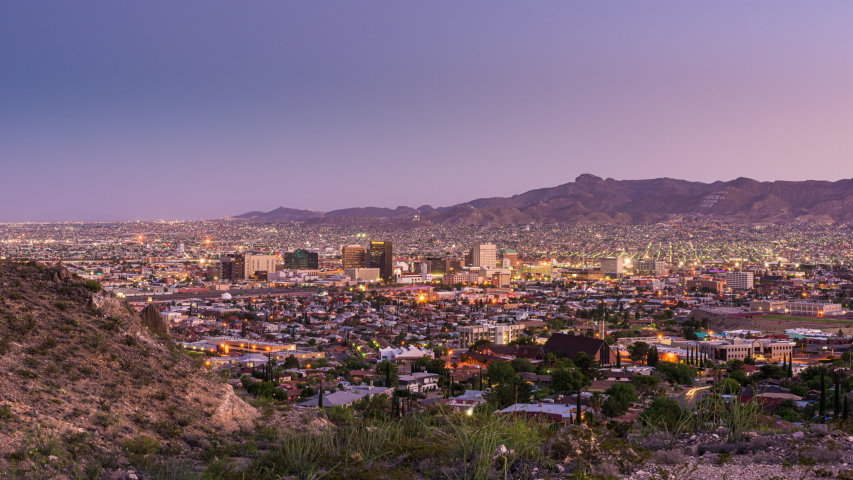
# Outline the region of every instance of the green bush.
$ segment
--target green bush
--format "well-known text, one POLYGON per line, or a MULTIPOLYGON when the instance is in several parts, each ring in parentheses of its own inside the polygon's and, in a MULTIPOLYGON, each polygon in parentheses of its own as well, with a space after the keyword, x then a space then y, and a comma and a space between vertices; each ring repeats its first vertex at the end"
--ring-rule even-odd
POLYGON ((155 455, 160 452, 161 446, 159 441, 150 437, 142 435, 126 440, 123 445, 125 451, 130 455, 142 456, 149 455, 155 455))

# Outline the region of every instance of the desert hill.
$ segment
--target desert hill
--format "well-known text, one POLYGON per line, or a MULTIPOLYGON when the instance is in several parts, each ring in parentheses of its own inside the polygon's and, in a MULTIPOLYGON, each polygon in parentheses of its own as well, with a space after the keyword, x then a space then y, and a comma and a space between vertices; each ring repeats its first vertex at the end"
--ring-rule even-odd
POLYGON ((0 260, 0 421, 0 471, 19 473, 24 479, 37 472, 49 475, 39 478, 84 478, 80 475, 120 467, 129 455, 156 452, 192 457, 210 446, 209 438, 224 437, 243 428, 251 428, 257 411, 237 397, 231 389, 197 360, 180 351, 169 338, 168 327, 157 310, 150 307, 141 315, 113 295, 102 293, 97 282, 85 282, 61 268, 0 260))

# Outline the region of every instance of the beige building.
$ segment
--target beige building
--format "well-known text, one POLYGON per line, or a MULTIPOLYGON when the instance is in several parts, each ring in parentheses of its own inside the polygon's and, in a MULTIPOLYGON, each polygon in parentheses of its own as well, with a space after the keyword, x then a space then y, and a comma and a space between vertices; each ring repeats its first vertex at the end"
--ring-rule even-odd
POLYGON ((469 273, 459 273, 445 274, 442 278, 442 283, 447 284, 461 284, 459 283, 477 284, 481 282, 482 280, 478 273, 469 273))
POLYGON ((367 248, 360 245, 347 245, 342 247, 341 251, 342 255, 342 268, 346 269, 349 268, 355 268, 362 269, 367 266, 367 248))
POLYGON ((751 290, 754 286, 754 276, 752 272, 728 272, 725 274, 726 286, 733 290, 751 290))
POLYGON ((774 301, 754 301, 750 302, 750 310, 757 312, 785 312, 786 306, 787 301, 774 301))
POLYGON ((524 330, 524 326, 520 324, 485 324, 481 325, 458 327, 457 331, 460 338, 460 346, 464 347, 468 347, 480 340, 485 339, 491 341, 493 345, 506 345, 517 339, 520 333, 524 330))
POLYGON ((781 341, 766 339, 742 339, 738 338, 727 342, 698 342, 701 352, 707 355, 710 360, 725 362, 736 359, 743 360, 750 356, 770 362, 777 362, 782 360, 786 356, 792 354, 795 343, 788 341, 781 341))
POLYGON ((481 244, 479 245, 475 245, 472 249, 472 266, 476 267, 495 268, 497 267, 497 247, 493 244, 481 244))
POLYGON ((377 268, 346 268, 344 273, 354 281, 373 282, 380 281, 380 270, 377 268))
POLYGON ((257 272, 272 273, 276 272, 276 257, 272 255, 252 254, 244 254, 235 256, 235 267, 238 278, 247 279, 255 276, 257 272))
POLYGON ((666 262, 654 260, 637 260, 634 264, 634 272, 641 275, 662 276, 668 274, 668 267, 666 262))
POLYGON ((836 304, 829 302, 787 302, 785 305, 786 312, 796 315, 819 316, 827 316, 840 315, 842 312, 841 304, 836 304))

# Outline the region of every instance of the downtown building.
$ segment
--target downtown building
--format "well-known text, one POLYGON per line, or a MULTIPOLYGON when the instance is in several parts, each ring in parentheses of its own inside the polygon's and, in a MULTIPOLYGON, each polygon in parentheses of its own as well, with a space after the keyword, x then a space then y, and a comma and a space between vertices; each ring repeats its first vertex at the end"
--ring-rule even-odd
POLYGON ((484 324, 482 325, 466 326, 458 327, 457 331, 459 334, 460 347, 469 347, 480 340, 489 340, 494 345, 507 345, 511 342, 518 339, 519 335, 523 332, 524 326, 520 324, 484 324))
POLYGON ((369 268, 378 268, 381 280, 387 282, 392 281, 394 273, 393 254, 393 243, 390 241, 371 241, 369 247, 367 254, 369 268))
POLYGON ((470 266, 475 267, 484 267, 493 269, 497 267, 497 247, 493 244, 479 244, 472 247, 469 256, 470 266))
POLYGON ((725 275, 726 286, 733 290, 751 290, 754 286, 754 276, 752 272, 727 272, 725 275))
POLYGON ((285 252, 284 254, 285 268, 292 270, 317 270, 319 267, 319 254, 316 252, 312 252, 302 249, 298 249, 292 252, 285 252))
POLYGON ((637 260, 634 264, 634 273, 641 275, 648 275, 657 277, 667 275, 668 273, 668 267, 667 262, 655 260, 637 260))
POLYGON ((346 245, 341 248, 342 262, 342 268, 345 269, 352 268, 361 269, 366 268, 368 263, 367 248, 360 245, 346 245))
POLYGON ((219 278, 227 280, 240 280, 253 279, 266 280, 268 275, 276 272, 276 256, 265 254, 255 254, 247 253, 243 254, 228 255, 220 260, 220 273, 219 278))

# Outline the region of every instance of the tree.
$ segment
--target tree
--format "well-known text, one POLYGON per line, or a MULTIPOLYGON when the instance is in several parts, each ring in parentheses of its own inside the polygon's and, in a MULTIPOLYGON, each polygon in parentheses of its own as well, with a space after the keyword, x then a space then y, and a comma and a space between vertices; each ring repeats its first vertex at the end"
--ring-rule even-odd
POLYGON ((736 380, 732 378, 727 378, 723 380, 720 386, 722 393, 727 394, 735 394, 739 393, 741 388, 740 383, 736 380))
POLYGON ((562 367, 555 370, 552 374, 551 389, 556 392, 564 393, 578 392, 592 384, 590 379, 582 374, 577 368, 567 367, 562 367))
POLYGON ((647 353, 647 357, 646 364, 653 367, 657 365, 659 358, 657 347, 651 347, 647 353))
POLYGON ((476 353, 480 353, 484 350, 491 348, 493 345, 491 341, 487 339, 481 339, 470 346, 469 350, 476 353))
POLYGON ((604 393, 608 397, 604 406, 607 410, 606 415, 612 418, 621 415, 627 411, 631 403, 638 400, 635 389, 632 384, 624 383, 618 383, 609 387, 604 393))
POLYGON ((601 375, 601 368, 599 363, 591 356, 585 352, 579 352, 572 360, 575 366, 587 377, 592 380, 600 379, 601 375))
POLYGON ((641 423, 669 430, 673 428, 691 414, 676 401, 663 397, 655 397, 646 409, 639 415, 638 419, 641 423))
POLYGON ((660 383, 660 377, 653 375, 635 375, 631 380, 631 382, 640 396, 645 397, 652 395, 657 391, 660 383))
POLYGON ((509 346, 516 346, 518 345, 523 346, 532 345, 536 345, 537 343, 534 337, 530 336, 519 336, 518 339, 513 341, 509 343, 509 346))
POLYGON ((284 364, 284 368, 287 369, 298 369, 300 366, 299 360, 293 355, 289 355, 285 360, 284 364))
POLYGON ((398 385, 399 379, 397 365, 387 360, 383 360, 377 364, 376 373, 383 376, 384 380, 383 386, 391 388, 398 385))
POLYGON ((596 416, 601 412, 605 400, 605 396, 600 392, 594 392, 589 399, 589 407, 592 409, 596 416))
POLYGON ((555 370, 552 376, 551 388, 556 391, 565 393, 574 392, 577 394, 577 404, 576 417, 579 424, 581 417, 581 392, 592 383, 590 379, 581 373, 579 369, 566 366, 561 366, 555 370))
POLYGON ((488 368, 489 382, 498 384, 509 383, 512 379, 517 377, 517 374, 509 362, 502 361, 492 363, 488 368))
POLYGON ((656 368, 657 371, 665 375, 672 384, 691 384, 695 376, 695 370, 689 366, 684 364, 677 364, 669 362, 665 362, 661 361, 656 368))
POLYGON ((646 359, 649 348, 648 343, 640 341, 638 341, 628 346, 629 357, 633 362, 638 363, 646 359))
POLYGON ((524 403, 529 402, 532 388, 531 385, 525 382, 520 378, 516 376, 507 381, 502 383, 485 396, 488 403, 496 405, 498 408, 503 409, 517 403, 524 403))
POLYGON ((515 358, 510 363, 512 367, 517 373, 528 372, 534 372, 535 368, 531 361, 527 359, 523 358, 515 358))

